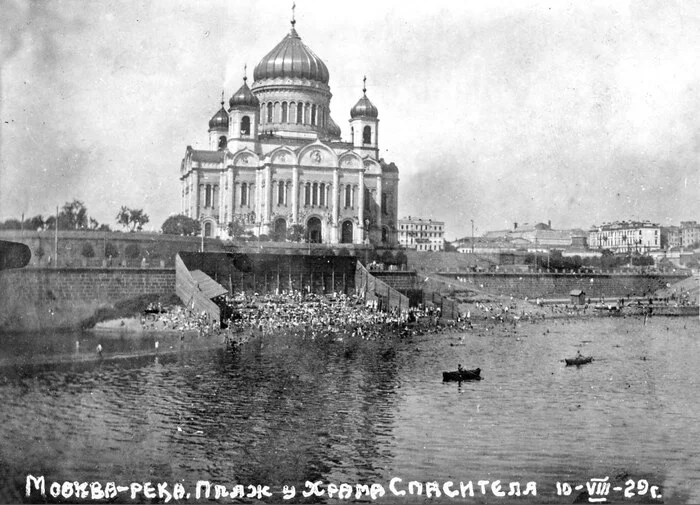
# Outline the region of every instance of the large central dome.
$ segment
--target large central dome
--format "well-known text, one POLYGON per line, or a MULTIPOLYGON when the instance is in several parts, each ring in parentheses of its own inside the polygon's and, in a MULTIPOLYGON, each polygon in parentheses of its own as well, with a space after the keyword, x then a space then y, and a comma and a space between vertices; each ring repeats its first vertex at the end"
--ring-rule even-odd
POLYGON ((309 49, 301 40, 293 26, 290 33, 257 64, 254 70, 254 81, 281 78, 290 78, 305 79, 322 83, 327 85, 329 80, 329 72, 324 62, 309 49))

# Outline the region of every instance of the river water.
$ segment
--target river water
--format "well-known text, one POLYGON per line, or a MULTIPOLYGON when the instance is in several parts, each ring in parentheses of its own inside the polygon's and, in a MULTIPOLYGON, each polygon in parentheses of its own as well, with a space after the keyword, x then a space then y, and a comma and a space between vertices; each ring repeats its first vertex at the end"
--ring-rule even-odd
MULTIPOLYGON (((338 498, 303 496, 306 481, 350 485, 374 483, 385 492, 376 503, 573 503, 576 498, 591 503, 700 503, 700 351, 697 318, 654 318, 645 323, 639 318, 552 320, 509 327, 480 325, 470 332, 416 336, 399 341, 340 341, 271 337, 255 339, 235 350, 194 338, 81 334, 4 336, 0 348, 0 501, 44 501, 38 490, 25 497, 26 475, 44 476, 48 501, 50 482, 167 483, 171 492, 178 482, 194 502, 197 480, 223 485, 230 491, 236 484, 268 486, 273 496, 259 501, 282 502, 284 485, 295 487, 294 503, 336 502, 338 498), (469 368, 481 367, 484 381, 443 384, 441 371, 455 369, 458 362, 469 368), (411 481, 437 482, 442 496, 408 494, 411 481), (596 359, 583 367, 566 367, 562 360, 579 351, 596 359), (610 488, 585 496, 586 484, 605 477, 610 488), (448 497, 443 486, 448 480, 456 483, 448 491, 466 486, 465 496, 448 497), (96 344, 102 344, 105 360, 93 360, 96 344), (537 495, 523 494, 528 483, 535 483, 537 495), (159 355, 152 353, 158 339, 159 355)), ((132 502, 129 492, 119 493, 113 501, 132 502)), ((351 501, 373 501, 369 496, 356 497, 354 486, 351 501)), ((152 501, 137 493, 133 502, 152 501)), ((257 497, 233 501, 258 502, 257 497)))

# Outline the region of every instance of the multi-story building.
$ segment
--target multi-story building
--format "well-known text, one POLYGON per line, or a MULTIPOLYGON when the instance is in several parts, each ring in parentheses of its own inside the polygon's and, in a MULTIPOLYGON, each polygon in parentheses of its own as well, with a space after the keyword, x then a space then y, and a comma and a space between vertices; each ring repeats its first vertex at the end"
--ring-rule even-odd
POLYGON ((368 97, 364 85, 359 101, 349 110, 350 142, 341 140, 341 130, 331 116, 329 72, 324 62, 303 43, 292 20, 291 31, 255 66, 251 88, 244 75, 242 86, 231 96, 227 110, 222 99, 220 110, 209 121, 209 150, 197 150, 188 146, 181 164, 181 213, 201 222, 205 236, 226 237, 229 223, 237 222, 250 233, 283 239, 289 226, 302 225, 310 242, 397 245, 398 185, 398 167, 379 158, 378 110, 368 97))
POLYGON ((398 219, 398 241, 401 246, 419 251, 444 251, 444 241, 445 224, 441 221, 426 220, 409 216, 409 218, 398 219))
POLYGON ((682 237, 680 229, 678 226, 671 226, 667 227, 662 227, 661 233, 662 235, 662 244, 665 244, 666 248, 669 249, 675 247, 680 247, 682 244, 682 237))
POLYGON ((700 225, 695 221, 682 221, 680 224, 681 245, 684 247, 690 247, 700 242, 700 225))
POLYGON ((588 244, 590 249, 608 249, 616 253, 635 252, 642 253, 661 249, 660 230, 660 226, 647 221, 642 222, 630 221, 620 221, 622 222, 607 223, 600 226, 594 227, 589 231, 588 244))

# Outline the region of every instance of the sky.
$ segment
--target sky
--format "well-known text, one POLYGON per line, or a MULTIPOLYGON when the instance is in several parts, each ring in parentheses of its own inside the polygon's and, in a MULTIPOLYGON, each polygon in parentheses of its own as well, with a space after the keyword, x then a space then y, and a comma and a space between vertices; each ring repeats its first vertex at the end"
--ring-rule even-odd
MULTIPOLYGON (((472 219, 476 235, 521 224, 551 221, 553 229, 584 228, 616 220, 650 220, 661 225, 678 225, 681 220, 700 220, 700 52, 700 3, 668 0, 630 1, 383 1, 356 0, 352 2, 296 0, 296 28, 304 43, 325 62, 330 72, 331 114, 349 140, 349 111, 362 95, 362 77, 367 75, 367 95, 379 111, 379 155, 400 169, 399 215, 446 221, 446 239, 470 236, 472 219)), ((218 109, 222 90, 226 100, 241 86, 245 64, 252 82, 252 68, 289 32, 292 1, 188 0, 119 1, 49 0, 2 0, 3 27, 0 31, 0 220, 49 214, 73 199, 83 200, 92 218, 117 228, 115 217, 121 206, 143 209, 151 218, 146 228, 158 230, 165 219, 180 210, 179 167, 187 146, 206 149, 208 122, 218 109)))

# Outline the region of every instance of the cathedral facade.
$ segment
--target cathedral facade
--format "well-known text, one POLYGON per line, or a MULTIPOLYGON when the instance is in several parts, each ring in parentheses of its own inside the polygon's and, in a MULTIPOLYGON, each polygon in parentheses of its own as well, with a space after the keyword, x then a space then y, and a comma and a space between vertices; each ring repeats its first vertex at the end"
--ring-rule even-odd
POLYGON ((301 41, 293 20, 290 32, 255 66, 251 87, 244 76, 242 86, 230 97, 227 110, 222 99, 220 110, 209 121, 209 150, 196 150, 188 146, 181 164, 180 176, 182 191, 181 213, 201 222, 205 236, 228 238, 229 223, 237 223, 255 236, 266 235, 275 240, 284 240, 292 225, 301 225, 309 242, 334 244, 345 243, 383 245, 398 245, 398 170, 396 165, 379 158, 378 111, 366 95, 366 88, 356 104, 350 110, 350 142, 341 140, 341 130, 331 117, 329 75, 326 64, 301 41))

